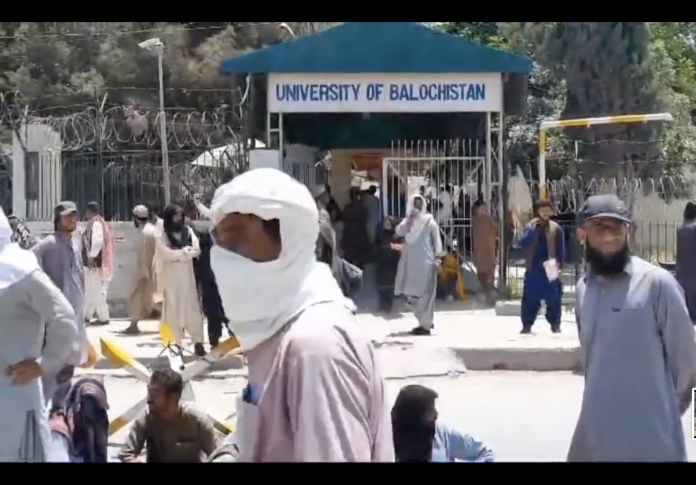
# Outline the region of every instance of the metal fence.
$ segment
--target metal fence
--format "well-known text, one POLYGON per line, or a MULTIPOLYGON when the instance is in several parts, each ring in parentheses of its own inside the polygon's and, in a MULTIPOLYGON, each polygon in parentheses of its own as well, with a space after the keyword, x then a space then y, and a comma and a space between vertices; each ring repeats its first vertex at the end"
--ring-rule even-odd
MULTIPOLYGON (((634 233, 630 243, 633 254, 657 265, 674 262, 676 251, 676 231, 681 223, 677 221, 667 222, 639 222, 634 224, 634 233)), ((565 251, 561 279, 566 294, 575 292, 577 282, 583 271, 583 249, 576 236, 576 224, 560 223, 564 233, 565 251)), ((507 292, 512 299, 520 298, 522 294, 525 269, 525 262, 523 251, 512 247, 509 251, 507 274, 507 292)))
MULTIPOLYGON (((89 201, 100 202, 107 220, 120 221, 130 220, 132 208, 138 204, 148 204, 162 209, 164 201, 163 171, 160 151, 149 150, 140 152, 78 153, 64 152, 58 155, 48 154, 29 156, 25 159, 24 192, 26 203, 26 219, 31 220, 51 220, 53 208, 60 200, 74 200, 82 212, 89 201)), ((224 150, 207 151, 193 150, 169 152, 170 189, 173 202, 181 202, 194 193, 200 194, 204 200, 212 198, 215 188, 229 180, 237 173, 247 168, 246 153, 231 146, 224 150)))
MULTIPOLYGON (((0 203, 7 212, 24 213, 28 220, 46 220, 51 218, 52 207, 60 200, 72 199, 82 208, 91 200, 101 203, 107 216, 114 220, 128 219, 133 204, 146 203, 161 207, 164 201, 161 145, 165 142, 169 150, 170 189, 174 202, 186 196, 191 190, 211 196, 215 186, 248 167, 247 154, 239 135, 246 105, 232 105, 229 100, 238 98, 226 89, 216 93, 205 93, 205 99, 195 99, 190 107, 167 108, 164 115, 150 106, 155 100, 150 90, 134 91, 133 97, 95 95, 94 101, 65 106, 42 107, 40 100, 25 99, 19 91, 0 93, 0 137, 4 144, 0 145, 0 203), (160 121, 163 116, 166 128, 166 138, 160 138, 160 121), (145 106, 133 105, 133 99, 141 100, 145 106), (111 103, 111 99, 118 99, 127 104, 111 103), (13 201, 20 204, 26 207, 13 207, 13 201)), ((169 94, 186 93, 186 89, 181 89, 169 94)))
MULTIPOLYGON (((553 203, 556 220, 564 231, 565 253, 562 280, 566 292, 573 292, 577 281, 582 272, 582 261, 583 253, 576 236, 576 213, 586 198, 597 194, 614 193, 625 202, 631 212, 635 224, 630 243, 633 253, 655 264, 673 262, 676 251, 676 229, 681 223, 686 202, 693 196, 693 182, 685 178, 666 177, 662 178, 598 178, 564 177, 558 180, 548 181, 549 198, 553 203)), ((531 218, 531 203, 539 196, 538 183, 517 178, 509 183, 510 206, 522 226, 531 218)), ((509 293, 513 298, 521 296, 524 271, 524 259, 520 249, 508 248, 507 284, 509 293)))

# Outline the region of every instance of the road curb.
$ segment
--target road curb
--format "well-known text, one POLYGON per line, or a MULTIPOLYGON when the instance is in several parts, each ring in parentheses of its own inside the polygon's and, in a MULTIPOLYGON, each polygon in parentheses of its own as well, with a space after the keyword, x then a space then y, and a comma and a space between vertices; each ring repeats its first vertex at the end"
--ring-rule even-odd
POLYGON ((576 371, 582 370, 579 348, 530 348, 526 349, 514 348, 479 348, 475 349, 459 348, 453 350, 459 359, 463 361, 468 371, 517 371, 540 372, 576 371))

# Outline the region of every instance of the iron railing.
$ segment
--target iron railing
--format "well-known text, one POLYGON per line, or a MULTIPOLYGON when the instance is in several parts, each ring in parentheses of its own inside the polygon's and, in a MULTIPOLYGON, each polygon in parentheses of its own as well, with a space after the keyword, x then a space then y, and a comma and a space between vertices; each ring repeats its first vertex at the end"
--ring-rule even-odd
MULTIPOLYGON (((164 202, 163 170, 161 163, 161 152, 154 150, 141 152, 103 153, 80 153, 64 152, 60 155, 44 154, 25 158, 24 189, 27 220, 51 220, 54 206, 61 200, 73 200, 82 212, 90 201, 100 202, 107 220, 120 221, 130 220, 133 207, 138 204, 146 204, 162 209, 164 202)), ((217 152, 212 157, 200 150, 170 151, 170 188, 172 201, 181 203, 192 193, 198 193, 205 199, 210 199, 217 187, 248 167, 246 155, 231 148, 227 151, 217 152)), ((17 181, 13 188, 17 191, 17 181)))
MULTIPOLYGON (((681 222, 677 221, 666 222, 639 221, 634 224, 634 231, 629 243, 633 254, 654 264, 670 267, 675 260, 676 250, 676 232, 681 222)), ((561 227, 564 232, 565 252, 561 278, 564 288, 564 293, 571 294, 575 292, 577 282, 583 273, 583 249, 576 235, 576 228, 575 223, 561 222, 561 227)), ((509 297, 515 299, 520 298, 522 294, 525 269, 525 262, 523 251, 514 247, 508 250, 507 285, 507 292, 509 297)))

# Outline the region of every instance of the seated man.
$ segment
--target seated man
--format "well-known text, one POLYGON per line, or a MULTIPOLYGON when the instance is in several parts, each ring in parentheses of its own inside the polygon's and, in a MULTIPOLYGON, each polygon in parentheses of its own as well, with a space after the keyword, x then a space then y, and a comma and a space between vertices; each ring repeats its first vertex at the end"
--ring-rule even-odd
POLYGON ((184 385, 181 375, 168 369, 153 371, 148 388, 148 408, 136 419, 127 439, 119 454, 120 461, 127 463, 198 463, 205 462, 207 458, 216 448, 216 438, 213 425, 205 415, 193 408, 191 404, 181 401, 184 385), (146 458, 142 461, 140 454, 146 446, 146 458))

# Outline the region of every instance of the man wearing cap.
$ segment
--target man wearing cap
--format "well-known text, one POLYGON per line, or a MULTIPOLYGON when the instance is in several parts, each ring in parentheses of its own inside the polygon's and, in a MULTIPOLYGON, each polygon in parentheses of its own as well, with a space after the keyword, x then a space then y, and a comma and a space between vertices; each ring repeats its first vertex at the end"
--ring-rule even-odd
POLYGON ((44 390, 47 398, 52 396, 53 409, 62 407, 70 387, 70 382, 74 372, 74 366, 83 364, 87 359, 87 340, 84 316, 84 298, 85 290, 81 242, 72 236, 77 228, 78 211, 75 203, 70 201, 62 201, 54 208, 54 233, 40 241, 34 248, 39 264, 55 285, 59 288, 70 303, 77 318, 78 334, 75 347, 69 360, 57 376, 46 376, 44 390))
POLYGON ((100 205, 96 202, 90 202, 87 206, 87 217, 88 221, 82 236, 82 255, 83 263, 87 269, 85 273, 85 315, 87 324, 95 314, 97 318, 96 325, 107 325, 110 319, 107 298, 108 285, 113 275, 114 263, 113 240, 110 227, 102 217, 100 205))
POLYGON ((653 462, 682 462, 687 460, 681 417, 689 408, 692 388, 696 386, 696 349, 695 334, 682 292, 674 277, 667 271, 630 254, 629 245, 631 222, 628 211, 622 201, 614 195, 599 195, 588 198, 578 214, 578 237, 583 245, 587 271, 577 284, 576 318, 585 370, 585 386, 581 411, 568 455, 568 461, 653 462))
POLYGON ((145 205, 137 205, 133 210, 134 225, 139 231, 139 239, 136 247, 137 261, 135 279, 132 292, 128 302, 128 310, 131 324, 124 332, 128 334, 139 334, 138 321, 150 318, 154 305, 154 299, 156 290, 155 257, 158 236, 158 232, 155 226, 151 221, 151 213, 145 205))

